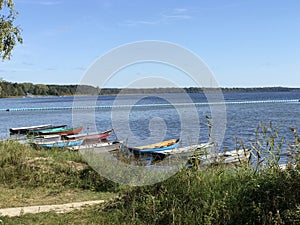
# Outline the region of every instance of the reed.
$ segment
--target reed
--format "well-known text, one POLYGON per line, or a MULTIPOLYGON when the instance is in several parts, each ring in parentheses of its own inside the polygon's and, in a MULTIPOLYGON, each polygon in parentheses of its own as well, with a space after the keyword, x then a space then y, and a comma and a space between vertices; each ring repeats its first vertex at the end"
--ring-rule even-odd
POLYGON ((247 144, 240 140, 236 148, 246 148, 250 147, 253 151, 253 161, 235 168, 222 165, 214 165, 203 170, 196 166, 188 170, 184 169, 174 176, 163 182, 150 186, 137 187, 126 192, 118 202, 113 202, 112 207, 105 208, 106 213, 120 211, 120 221, 125 221, 129 224, 299 224, 300 218, 300 184, 299 161, 299 145, 300 141, 296 129, 292 129, 296 140, 290 146, 289 166, 283 170, 279 165, 282 154, 282 147, 285 143, 285 138, 279 136, 280 125, 274 127, 272 123, 268 125, 262 123, 258 126, 254 139, 247 144))

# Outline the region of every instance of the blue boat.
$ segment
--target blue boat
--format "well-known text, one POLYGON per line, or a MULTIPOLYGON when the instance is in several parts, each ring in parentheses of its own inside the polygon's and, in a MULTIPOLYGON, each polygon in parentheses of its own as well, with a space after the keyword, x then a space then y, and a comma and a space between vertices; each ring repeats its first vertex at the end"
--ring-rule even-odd
POLYGON ((68 140, 50 141, 34 141, 34 143, 33 144, 38 147, 48 148, 52 148, 56 147, 61 148, 66 147, 70 147, 79 146, 83 143, 84 139, 77 139, 73 140, 68 140))
POLYGON ((135 154, 141 154, 164 153, 169 152, 173 150, 178 147, 180 140, 181 139, 173 139, 161 142, 160 142, 153 144, 143 146, 139 146, 134 148, 127 148, 135 154))

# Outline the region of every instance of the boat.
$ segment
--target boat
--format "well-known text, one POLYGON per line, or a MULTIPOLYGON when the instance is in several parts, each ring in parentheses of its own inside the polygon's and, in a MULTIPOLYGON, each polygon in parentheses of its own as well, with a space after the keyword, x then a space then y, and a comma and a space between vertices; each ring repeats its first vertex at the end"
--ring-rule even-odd
POLYGON ((54 134, 43 134, 39 133, 39 131, 46 130, 54 129, 58 129, 67 127, 67 125, 53 125, 49 126, 45 128, 40 128, 29 130, 26 135, 29 137, 34 136, 35 138, 35 136, 40 134, 40 138, 41 136, 45 136, 44 137, 48 135, 48 136, 51 135, 56 135, 54 134))
POLYGON ((68 128, 64 127, 58 127, 60 128, 45 129, 41 130, 33 131, 34 134, 39 135, 48 135, 53 134, 66 135, 77 134, 81 132, 83 128, 83 127, 68 128))
POLYGON ((46 141, 34 140, 32 144, 37 147, 40 148, 50 148, 59 147, 57 148, 70 147, 79 146, 83 143, 83 139, 76 139, 74 140, 68 140, 50 141, 46 141))
POLYGON ((179 156, 182 159, 186 159, 187 161, 191 158, 190 157, 200 156, 199 155, 203 156, 205 155, 212 154, 215 144, 211 142, 206 142, 208 143, 201 143, 193 145, 191 145, 183 147, 177 147, 173 149, 164 151, 160 151, 152 152, 151 155, 154 156, 155 159, 161 160, 175 156, 175 157, 177 160, 179 156))
POLYGON ((57 141, 61 140, 61 135, 57 134, 53 134, 55 135, 43 135, 35 136, 34 139, 35 141, 46 142, 53 141, 57 141))
POLYGON ((216 145, 212 142, 208 142, 206 143, 201 143, 193 145, 178 148, 174 148, 172 151, 161 152, 161 154, 165 154, 167 156, 172 155, 179 154, 182 156, 187 156, 187 157, 200 155, 204 156, 203 155, 211 154, 213 149, 215 146, 216 145))
POLYGON ((68 126, 66 125, 55 125, 49 124, 46 124, 42 125, 32 126, 26 127, 10 128, 9 131, 10 131, 10 135, 19 134, 28 134, 38 132, 40 130, 51 129, 58 128, 62 128, 68 126))
POLYGON ((18 134, 26 134, 30 131, 31 131, 39 129, 45 129, 53 125, 49 124, 44 124, 42 125, 38 125, 32 126, 22 127, 10 128, 9 130, 11 135, 18 134))
POLYGON ((113 130, 113 129, 102 132, 97 132, 81 134, 76 134, 63 136, 64 139, 69 140, 74 139, 83 138, 85 143, 89 143, 98 142, 102 140, 107 140, 111 134, 113 130))
POLYGON ((179 137, 178 139, 172 139, 165 141, 152 144, 148 145, 140 146, 132 148, 129 147, 128 150, 132 152, 137 155, 139 154, 156 153, 164 153, 169 152, 178 147, 180 141, 179 137))
POLYGON ((235 164, 247 161, 250 159, 251 155, 251 150, 249 149, 243 149, 239 150, 236 150, 226 151, 218 153, 213 153, 195 156, 190 157, 190 162, 195 163, 195 162, 201 165, 223 164, 235 164))
POLYGON ((43 130, 48 129, 46 130, 50 129, 63 128, 67 127, 67 125, 63 124, 65 125, 52 125, 48 127, 44 128, 39 128, 32 130, 30 130, 30 132, 35 131, 43 130))
POLYGON ((74 150, 81 150, 85 152, 89 152, 90 151, 95 152, 99 152, 99 153, 103 152, 107 152, 117 150, 119 150, 122 144, 122 143, 117 141, 113 142, 107 141, 109 142, 100 142, 92 144, 81 144, 83 145, 69 147, 69 149, 74 150))

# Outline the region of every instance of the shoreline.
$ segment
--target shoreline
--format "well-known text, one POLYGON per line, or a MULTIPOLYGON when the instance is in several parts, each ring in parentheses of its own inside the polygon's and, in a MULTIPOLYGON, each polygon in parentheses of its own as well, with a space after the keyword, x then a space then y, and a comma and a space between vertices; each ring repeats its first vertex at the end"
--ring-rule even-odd
MULTIPOLYGON (((186 87, 184 88, 133 88, 129 89, 123 88, 125 89, 119 88, 106 88, 100 89, 99 88, 100 92, 97 96, 115 96, 119 95, 126 96, 144 94, 176 94, 185 93, 189 94, 196 93, 203 93, 203 94, 211 92, 219 91, 220 90, 224 93, 246 93, 269 92, 300 92, 300 88, 282 87, 264 87, 242 88, 208 88, 186 87), (105 92, 114 92, 110 94, 105 92), (101 93, 102 90, 104 93, 101 93)), ((31 94, 30 97, 25 96, 27 95, 15 96, 4 96, 0 97, 0 99, 12 98, 35 98, 64 97, 68 97, 95 96, 91 94, 75 94, 53 95, 35 95, 31 94)))

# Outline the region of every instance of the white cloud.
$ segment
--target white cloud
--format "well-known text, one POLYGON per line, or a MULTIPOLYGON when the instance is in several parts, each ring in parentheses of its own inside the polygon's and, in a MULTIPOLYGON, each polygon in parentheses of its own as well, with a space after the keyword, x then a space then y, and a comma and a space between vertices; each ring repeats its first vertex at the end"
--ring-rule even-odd
POLYGON ((174 11, 172 12, 177 13, 181 13, 186 12, 189 10, 185 8, 176 8, 172 10, 174 11))
POLYGON ((150 21, 144 20, 127 20, 122 23, 121 24, 121 25, 130 26, 146 25, 154 25, 159 23, 160 22, 159 20, 155 21, 154 20, 152 21, 148 20, 150 21))
POLYGON ((168 20, 168 19, 177 20, 185 20, 193 18, 189 15, 166 15, 162 14, 162 18, 163 17, 168 20))

